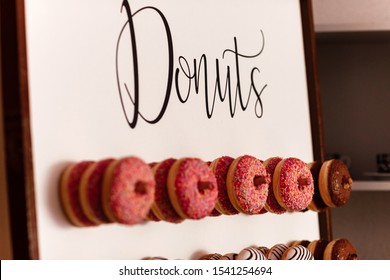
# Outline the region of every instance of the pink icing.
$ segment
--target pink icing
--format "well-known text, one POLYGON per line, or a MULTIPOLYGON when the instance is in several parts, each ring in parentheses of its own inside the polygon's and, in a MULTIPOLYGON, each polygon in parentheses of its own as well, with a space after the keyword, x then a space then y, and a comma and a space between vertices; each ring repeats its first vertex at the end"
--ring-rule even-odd
POLYGON ((80 197, 79 190, 79 185, 82 176, 85 171, 93 162, 91 161, 83 161, 78 163, 72 167, 70 172, 67 187, 70 204, 73 216, 82 224, 86 226, 90 226, 95 225, 92 221, 90 221, 84 213, 82 209, 81 203, 79 197, 80 197))
POLYGON ((103 209, 102 200, 102 184, 104 172, 108 165, 115 159, 105 159, 97 162, 92 172, 88 178, 86 191, 87 193, 88 203, 93 213, 96 217, 99 220, 103 223, 109 223, 110 221, 105 214, 103 209))
POLYGON ((252 156, 245 155, 235 159, 238 161, 234 170, 228 172, 233 172, 233 192, 241 209, 247 214, 257 214, 261 213, 266 201, 268 194, 268 189, 270 180, 270 177, 261 161, 252 156), (254 181, 258 181, 255 186, 254 181))
POLYGON ((170 158, 165 160, 158 164, 154 170, 154 174, 156 183, 155 198, 155 205, 158 209, 163 217, 162 218, 166 221, 174 223, 178 223, 184 220, 176 212, 173 207, 169 198, 167 183, 168 176, 171 166, 175 163, 176 159, 170 158))
POLYGON ((111 184, 111 190, 110 194, 111 206, 114 215, 119 223, 128 224, 134 224, 142 222, 147 216, 154 199, 155 185, 154 177, 149 166, 140 159, 136 157, 128 157, 120 160, 116 165, 113 171, 113 176, 111 184))
POLYGON ((281 157, 273 157, 269 159, 268 159, 265 164, 266 171, 270 174, 271 178, 271 181, 269 185, 269 191, 268 196, 266 202, 266 207, 271 213, 280 214, 284 213, 287 211, 281 206, 280 206, 275 197, 273 189, 273 176, 276 166, 282 159, 281 157))
POLYGON ((306 164, 302 161, 296 158, 287 158, 282 161, 282 165, 280 173, 279 191, 280 197, 286 207, 288 211, 301 211, 307 208, 312 200, 314 192, 314 185, 312 175, 306 164))
POLYGON ((200 219, 210 215, 214 208, 217 198, 218 192, 216 179, 214 174, 204 161, 197 158, 186 158, 181 160, 175 179, 175 184, 174 191, 182 211, 191 219, 200 219))
POLYGON ((218 188, 218 201, 219 205, 225 213, 227 213, 231 215, 240 213, 239 212, 239 211, 235 209, 231 202, 230 201, 228 194, 226 183, 227 176, 228 170, 230 166, 234 159, 231 157, 227 156, 223 156, 215 160, 216 165, 215 163, 214 171, 213 169, 217 182, 218 188))

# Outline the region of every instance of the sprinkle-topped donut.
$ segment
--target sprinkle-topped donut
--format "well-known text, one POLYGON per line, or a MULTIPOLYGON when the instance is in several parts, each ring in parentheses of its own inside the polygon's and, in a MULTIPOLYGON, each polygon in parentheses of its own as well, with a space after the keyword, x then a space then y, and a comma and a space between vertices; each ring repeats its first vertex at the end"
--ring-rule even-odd
POLYGON ((81 179, 79 188, 81 205, 84 212, 87 217, 96 224, 109 223, 110 221, 104 212, 103 207, 102 198, 102 194, 103 176, 106 169, 110 163, 115 160, 110 158, 108 159, 104 159, 94 163, 89 166, 84 173, 81 179))
POLYGON ((265 207, 267 210, 269 212, 277 214, 282 214, 286 212, 286 208, 285 210, 282 206, 280 206, 276 198, 275 197, 273 187, 273 176, 275 169, 277 165, 282 159, 281 157, 273 157, 264 161, 264 165, 266 169, 267 173, 269 173, 271 177, 271 181, 269 185, 269 190, 266 202, 265 207))
POLYGON ((231 204, 228 194, 226 183, 228 171, 231 164, 234 160, 232 157, 227 156, 223 156, 218 158, 211 162, 210 167, 214 173, 217 181, 218 189, 218 198, 215 207, 220 213, 227 215, 232 215, 237 214, 240 212, 231 204))
POLYGON ((214 174, 206 163, 200 159, 196 158, 182 158, 175 162, 170 169, 168 177, 168 193, 172 204, 176 212, 183 218, 196 219, 200 219, 210 215, 214 208, 217 199, 218 191, 216 179, 214 174))
POLYGON ((61 175, 60 182, 59 192, 61 204, 68 220, 75 226, 92 226, 98 224, 87 218, 82 208, 80 200, 79 188, 79 184, 82 176, 85 171, 89 166, 94 163, 91 161, 82 161, 82 162, 71 164, 65 169, 61 175))
POLYGON ((273 185, 275 196, 279 204, 288 211, 301 211, 307 208, 312 200, 314 191, 314 187, 312 175, 306 164, 302 161, 296 158, 286 158, 279 162, 276 167, 273 177, 273 185))
POLYGON ((178 215, 171 203, 168 192, 168 188, 167 183, 169 171, 173 164, 175 163, 176 159, 172 158, 169 158, 155 165, 152 169, 155 178, 156 184, 155 195, 154 202, 152 206, 152 210, 155 215, 162 220, 173 223, 181 223, 184 219, 178 215))
POLYGON ((336 159, 332 159, 324 162, 321 168, 319 176, 319 187, 321 196, 327 206, 331 207, 340 207, 346 204, 350 197, 353 181, 351 177, 348 169, 344 162, 336 159))
POLYGON ((153 174, 148 164, 136 157, 127 157, 122 159, 116 160, 110 163, 104 175, 103 182, 103 205, 105 213, 110 220, 129 225, 140 223, 145 220, 149 212, 154 199, 155 186, 155 182, 153 174))
POLYGON ((247 214, 260 214, 265 204, 267 197, 269 184, 271 180, 270 177, 261 161, 253 156, 245 155, 235 159, 230 165, 227 177, 227 187, 229 199, 235 208, 240 212, 247 214))

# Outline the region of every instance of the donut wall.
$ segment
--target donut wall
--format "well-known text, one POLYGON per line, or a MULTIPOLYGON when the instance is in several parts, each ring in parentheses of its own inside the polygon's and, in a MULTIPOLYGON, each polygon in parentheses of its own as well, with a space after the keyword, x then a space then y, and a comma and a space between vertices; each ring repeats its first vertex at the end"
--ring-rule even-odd
POLYGON ((75 227, 67 220, 61 207, 58 194, 59 177, 67 165, 76 162, 135 156, 148 163, 159 162, 169 158, 195 157, 208 162, 222 156, 238 157, 246 154, 264 160, 274 156, 298 158, 307 163, 314 161, 319 139, 312 132, 313 117, 309 103, 313 76, 308 81, 307 56, 304 44, 308 39, 307 26, 310 22, 306 14, 312 5, 310 1, 288 0, 168 0, 164 1, 108 0, 61 1, 57 0, 25 0, 25 14, 31 137, 31 149, 33 165, 37 240, 37 248, 40 259, 135 259, 159 255, 169 258, 190 258, 197 252, 224 252, 235 251, 253 244, 268 246, 293 240, 315 240, 319 238, 318 213, 311 211, 279 214, 247 215, 208 217, 197 220, 188 219, 178 224, 161 221, 129 225, 117 223, 100 225, 96 227, 75 227))

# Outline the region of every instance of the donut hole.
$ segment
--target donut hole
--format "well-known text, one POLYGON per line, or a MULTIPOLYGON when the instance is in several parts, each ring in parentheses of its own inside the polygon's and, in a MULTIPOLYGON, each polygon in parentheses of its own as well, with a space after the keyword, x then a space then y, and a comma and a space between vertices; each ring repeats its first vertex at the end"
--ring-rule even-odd
POLYGON ((207 190, 212 190, 214 188, 212 183, 208 182, 199 181, 197 185, 198 191, 200 194, 204 194, 207 190))
POLYGON ((298 187, 299 191, 303 191, 306 187, 310 185, 311 183, 310 179, 305 177, 302 177, 298 179, 298 187))
POLYGON ((255 176, 253 180, 254 187, 255 185, 256 187, 261 185, 267 183, 267 181, 265 177, 263 176, 255 176))
POLYGON ((147 186, 145 182, 139 181, 137 182, 136 182, 135 186, 135 190, 134 190, 137 195, 145 195, 147 192, 147 186))

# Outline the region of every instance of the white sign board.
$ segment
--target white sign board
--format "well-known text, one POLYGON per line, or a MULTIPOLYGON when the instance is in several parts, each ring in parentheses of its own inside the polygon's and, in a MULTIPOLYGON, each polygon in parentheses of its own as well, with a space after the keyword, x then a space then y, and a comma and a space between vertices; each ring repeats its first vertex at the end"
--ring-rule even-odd
POLYGON ((237 251, 246 246, 255 244, 267 246, 296 239, 319 239, 317 214, 313 212, 277 215, 269 213, 250 217, 244 215, 211 217, 196 221, 187 220, 178 225, 161 222, 130 226, 112 224, 89 228, 78 228, 69 224, 62 212, 58 197, 58 179, 63 169, 71 162, 135 155, 148 162, 160 161, 169 157, 198 157, 207 161, 225 155, 234 157, 249 154, 264 160, 271 156, 297 157, 309 163, 313 159, 300 4, 299 0, 168 0, 162 1, 138 0, 25 0, 33 161, 34 167, 39 253, 41 259, 137 259, 148 256, 189 259, 199 251, 224 253, 237 251))

